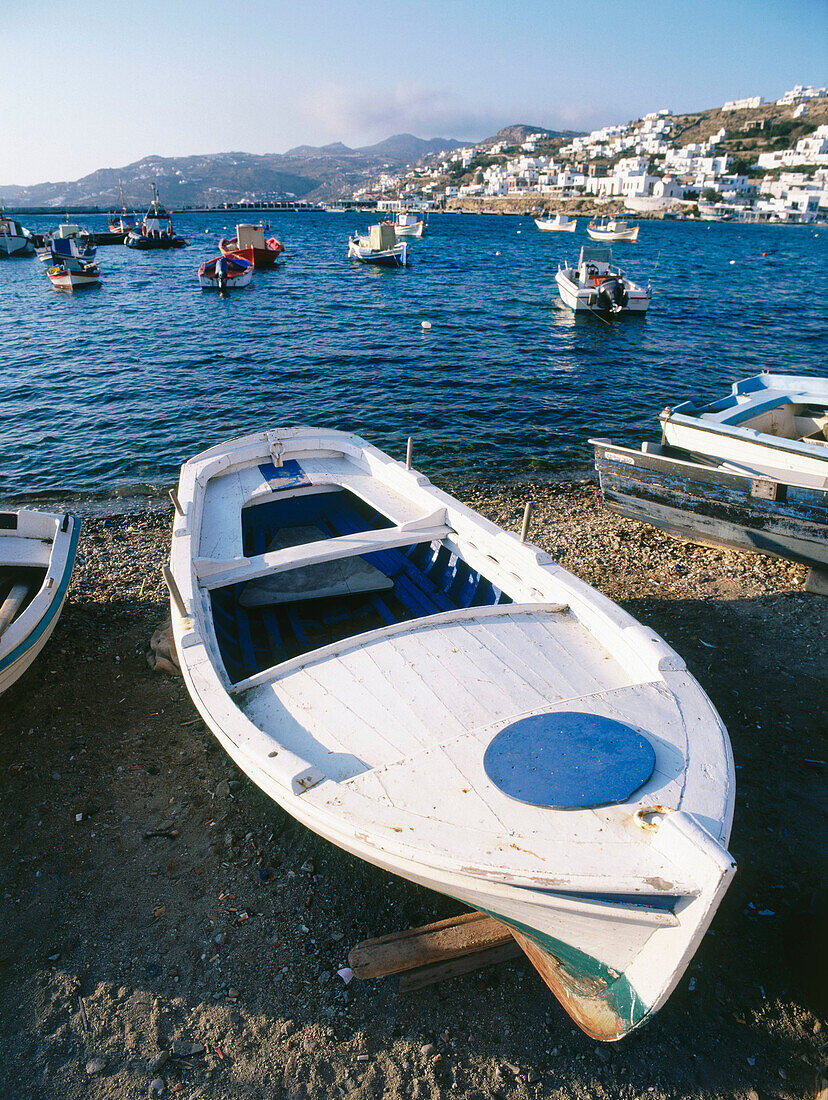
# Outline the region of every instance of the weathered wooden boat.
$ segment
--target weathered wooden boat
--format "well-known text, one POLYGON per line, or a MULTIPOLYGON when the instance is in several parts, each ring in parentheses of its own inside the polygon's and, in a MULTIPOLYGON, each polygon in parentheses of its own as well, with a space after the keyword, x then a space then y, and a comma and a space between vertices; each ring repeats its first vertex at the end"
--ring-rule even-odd
POLYGON ((49 279, 55 289, 72 290, 100 283, 100 269, 98 263, 87 263, 80 261, 69 262, 61 262, 48 268, 47 273, 49 279))
POLYGON ((33 253, 35 249, 34 239, 30 231, 24 227, 17 221, 0 212, 0 257, 21 256, 33 253))
POLYGON ((732 469, 755 475, 766 475, 785 483, 828 487, 828 378, 765 373, 734 383, 728 396, 707 404, 690 400, 665 409, 659 416, 666 443, 694 454, 711 457, 729 465, 732 469))
POLYGON ((10 687, 33 662, 53 632, 63 607, 74 563, 80 528, 80 521, 70 515, 56 515, 23 508, 11 511, 0 510, 0 694, 10 687))
POLYGON ((226 257, 245 259, 257 269, 272 267, 284 251, 282 243, 276 237, 264 238, 264 224, 237 224, 235 238, 220 238, 219 249, 222 255, 226 257))
POLYGON ((348 251, 348 258, 357 260, 364 263, 386 266, 406 266, 408 245, 406 241, 397 242, 394 226, 389 223, 382 223, 371 226, 367 235, 356 233, 349 238, 348 251))
POLYGON ((603 498, 611 509, 627 517, 651 524, 670 534, 702 544, 760 553, 802 563, 818 570, 828 569, 828 483, 822 488, 783 483, 769 478, 734 472, 713 460, 699 461, 685 451, 659 444, 646 443, 638 450, 616 445, 605 439, 592 439, 603 498))
POLYGON ((640 226, 630 226, 627 221, 612 219, 605 221, 596 222, 592 221, 588 223, 587 232, 592 239, 600 241, 614 241, 635 242, 638 238, 640 226))
POLYGON ((135 227, 128 232, 124 240, 126 246, 139 251, 158 249, 166 249, 184 247, 187 242, 175 233, 170 215, 159 202, 156 185, 152 183, 153 199, 139 227, 135 227))
POLYGON ((414 213, 401 211, 397 213, 394 223, 395 233, 396 237, 405 237, 422 238, 425 232, 425 221, 414 213))
POLYGON ((678 655, 655 634, 537 549, 500 529, 429 483, 428 479, 351 434, 324 429, 290 428, 259 432, 205 451, 182 466, 168 570, 174 637, 184 681, 200 714, 237 765, 288 813, 332 843, 380 867, 502 919, 572 1018, 596 1039, 615 1040, 642 1023, 664 1003, 692 957, 735 871, 728 843, 734 803, 734 770, 727 733, 715 710, 678 655))
POLYGON ((561 298, 565 305, 577 313, 593 313, 605 315, 645 314, 651 301, 651 286, 643 288, 624 275, 620 268, 613 268, 611 249, 603 247, 586 246, 581 248, 577 267, 572 268, 568 263, 557 269, 556 282, 561 298))
POLYGON ((254 264, 240 256, 232 257, 220 256, 200 264, 198 272, 199 282, 202 288, 209 289, 225 290, 242 288, 250 284, 254 273, 254 264))
POLYGON ((543 217, 534 219, 537 228, 542 231, 553 232, 575 232, 577 225, 577 219, 571 219, 567 214, 557 213, 553 216, 543 217))

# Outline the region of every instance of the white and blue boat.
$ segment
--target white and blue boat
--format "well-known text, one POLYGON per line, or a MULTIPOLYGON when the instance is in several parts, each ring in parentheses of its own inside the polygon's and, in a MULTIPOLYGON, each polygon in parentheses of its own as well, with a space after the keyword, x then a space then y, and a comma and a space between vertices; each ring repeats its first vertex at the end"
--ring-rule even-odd
POLYGON ((734 383, 728 396, 709 403, 688 401, 666 408, 660 415, 663 439, 668 445, 721 462, 728 469, 748 475, 769 477, 784 483, 828 488, 828 378, 768 373, 763 373, 734 383))
POLYGON ((64 604, 74 564, 81 522, 72 516, 51 514, 23 508, 12 511, 0 511, 0 694, 10 687, 33 662, 53 632, 64 604))
POLYGON ((490 523, 409 468, 351 434, 326 429, 288 428, 259 432, 206 450, 182 466, 168 570, 174 638, 183 676, 197 710, 237 765, 288 813, 332 843, 386 870, 454 898, 505 923, 551 990, 582 1029, 599 1040, 617 1040, 652 1016, 679 982, 730 883, 736 865, 727 850, 734 805, 734 769, 727 733, 714 708, 677 653, 611 601, 557 565, 548 554, 490 523))
POLYGON ((35 251, 34 239, 32 233, 19 222, 7 216, 4 212, 0 211, 0 257, 19 256, 28 255, 35 251))

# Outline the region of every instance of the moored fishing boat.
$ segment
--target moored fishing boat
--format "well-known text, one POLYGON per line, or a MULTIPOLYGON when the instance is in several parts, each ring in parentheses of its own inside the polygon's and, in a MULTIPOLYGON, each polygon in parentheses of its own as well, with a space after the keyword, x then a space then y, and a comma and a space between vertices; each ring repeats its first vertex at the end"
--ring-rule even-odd
POLYGON ((613 1041, 641 1024, 662 1005, 686 969, 731 879, 735 867, 727 849, 734 803, 734 771, 727 734, 713 707, 674 650, 610 601, 554 563, 548 555, 500 529, 355 435, 323 429, 287 428, 254 434, 211 448, 183 465, 178 489, 168 581, 176 648, 186 685, 201 716, 239 767, 288 813, 329 841, 380 867, 503 920, 568 1013, 594 1038, 613 1041))
POLYGON ((575 312, 592 313, 604 315, 645 314, 651 301, 651 287, 643 288, 624 275, 620 268, 612 267, 612 256, 610 248, 586 246, 581 248, 577 267, 571 267, 568 263, 557 269, 556 282, 563 303, 575 312))
POLYGON ((57 231, 51 232, 46 236, 44 245, 36 249, 37 258, 49 265, 61 264, 77 269, 80 264, 95 262, 97 247, 92 234, 78 226, 67 221, 59 226, 57 231))
POLYGON ((153 199, 139 227, 135 227, 128 232, 124 240, 126 246, 136 250, 168 249, 186 246, 186 241, 174 232, 171 216, 160 204, 156 185, 152 183, 153 199))
POLYGON ((126 234, 136 228, 138 218, 134 213, 130 214, 127 211, 122 183, 119 178, 119 194, 122 210, 121 215, 113 214, 109 221, 108 226, 110 232, 117 234, 126 234))
POLYGON ((33 253, 35 249, 34 239, 30 231, 21 225, 21 223, 9 217, 4 213, 0 211, 0 257, 21 256, 33 253))
POLYGON ((230 239, 222 238, 219 242, 219 250, 223 256, 228 257, 245 259, 257 269, 272 267, 284 251, 282 243, 276 237, 264 238, 264 225, 260 223, 255 225, 249 224, 237 224, 236 229, 236 236, 230 239))
POLYGON ((422 238, 425 231, 425 223, 423 219, 419 217, 414 213, 401 211, 397 213, 394 225, 396 237, 405 237, 422 238))
POLYGON ((638 238, 640 226, 630 226, 627 221, 612 219, 605 221, 588 223, 587 232, 592 239, 602 241, 618 241, 635 242, 638 238))
POLYGON ((708 403, 687 400, 665 410, 659 415, 666 443, 694 454, 707 456, 728 464, 731 469, 754 475, 766 475, 784 482, 821 487, 828 485, 828 378, 764 373, 734 383, 727 397, 708 403))
POLYGON ((56 515, 23 508, 11 511, 0 511, 0 694, 10 687, 33 662, 52 634, 63 607, 74 563, 80 527, 80 521, 68 515, 56 515))
POLYGON ((72 290, 100 283, 100 269, 98 263, 88 263, 78 260, 64 262, 60 262, 48 268, 47 273, 49 280, 56 289, 72 290))
POLYGON ((715 460, 700 460, 686 451, 660 444, 646 443, 638 450, 616 445, 605 439, 592 439, 602 494, 609 507, 623 516, 653 525, 671 534, 697 543, 765 554, 799 562, 817 570, 828 570, 828 477, 823 487, 797 485, 738 472, 715 460))
POLYGON ((557 213, 553 216, 550 216, 534 219, 537 228, 542 231, 563 232, 574 232, 577 227, 577 219, 571 219, 567 214, 557 213))
POLYGON ((387 222, 371 226, 367 235, 356 233, 348 240, 348 258, 357 260, 364 263, 385 266, 406 266, 408 245, 406 241, 397 242, 394 226, 387 222))
POLYGON ((249 285, 253 277, 254 267, 252 263, 240 256, 232 257, 220 256, 201 264, 198 271, 199 282, 202 288, 219 290, 238 289, 249 285))

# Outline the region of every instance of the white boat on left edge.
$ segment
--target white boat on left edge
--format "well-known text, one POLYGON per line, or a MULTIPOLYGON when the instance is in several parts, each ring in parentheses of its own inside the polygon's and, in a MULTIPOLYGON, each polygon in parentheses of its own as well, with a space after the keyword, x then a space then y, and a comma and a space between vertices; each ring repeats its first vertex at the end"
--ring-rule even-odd
POLYGON ((326 429, 286 428, 259 432, 204 451, 181 467, 167 581, 171 592, 173 632, 184 680, 198 711, 237 765, 288 813, 332 843, 388 871, 459 900, 504 921, 554 994, 588 1035, 615 1041, 650 1017, 665 1001, 688 965, 735 872, 728 844, 734 804, 734 770, 727 733, 712 705, 683 662, 658 636, 536 548, 497 527, 355 435, 326 429))
POLYGON ((33 253, 35 249, 34 239, 30 231, 24 227, 17 221, 4 214, 0 214, 0 256, 24 255, 33 253))
POLYGON ((603 315, 645 314, 652 298, 650 285, 645 288, 635 283, 622 273, 621 269, 612 267, 612 254, 610 248, 594 246, 585 246, 581 248, 577 267, 571 267, 568 263, 557 269, 556 282, 561 298, 565 305, 577 313, 595 313, 603 315))
POLYGON ((22 508, 14 511, 0 511, 0 694, 10 687, 32 663, 52 634, 63 607, 74 563, 81 522, 72 516, 50 514, 22 508))
POLYGON ((577 227, 577 219, 571 219, 566 214, 558 213, 551 217, 534 219, 537 228, 542 231, 563 232, 574 232, 577 227))

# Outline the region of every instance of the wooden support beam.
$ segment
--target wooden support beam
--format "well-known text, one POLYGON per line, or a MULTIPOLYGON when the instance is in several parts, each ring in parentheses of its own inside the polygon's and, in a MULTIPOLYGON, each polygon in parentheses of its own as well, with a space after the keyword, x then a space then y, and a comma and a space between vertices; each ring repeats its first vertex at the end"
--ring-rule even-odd
POLYGON ((415 984, 407 978, 405 988, 416 988, 475 968, 520 953, 508 928, 502 922, 476 911, 424 926, 405 930, 362 942, 354 947, 349 954, 349 964, 356 977, 364 979, 386 976, 424 968, 436 972, 436 976, 415 984), (465 967, 449 966, 450 961, 489 954, 494 949, 501 951, 501 955, 465 967), (502 954, 502 948, 509 948, 510 954, 502 954))
POLYGON ((459 976, 490 965, 507 961, 522 956, 522 952, 517 943, 513 941, 473 954, 431 965, 419 967, 403 973, 399 979, 399 992, 410 992, 447 979, 459 976))

